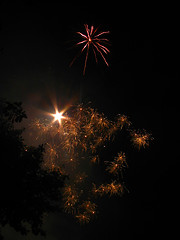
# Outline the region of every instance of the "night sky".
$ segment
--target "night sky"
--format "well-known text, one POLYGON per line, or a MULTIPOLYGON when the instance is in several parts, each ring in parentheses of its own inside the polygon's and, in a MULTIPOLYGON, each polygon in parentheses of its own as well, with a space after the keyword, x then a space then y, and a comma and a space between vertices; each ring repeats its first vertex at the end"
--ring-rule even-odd
MULTIPOLYGON (((178 173, 177 162, 179 154, 177 148, 178 122, 179 68, 179 35, 178 16, 174 7, 164 6, 127 6, 114 4, 110 2, 98 3, 90 1, 81 4, 76 2, 58 3, 38 3, 38 1, 14 1, 14 4, 4 0, 0 7, 0 96, 10 101, 22 101, 27 114, 33 115, 32 109, 50 110, 51 106, 50 101, 52 96, 56 97, 58 102, 64 106, 69 103, 77 103, 80 99, 80 88, 82 101, 86 102, 91 101, 93 107, 104 113, 108 118, 113 119, 118 113, 127 114, 136 128, 144 128, 153 135, 154 140, 148 149, 136 153, 130 163, 125 180, 130 191, 121 198, 115 198, 102 200, 96 221, 86 226, 79 226, 74 220, 62 213, 50 216, 44 226, 47 231, 47 240, 70 239, 111 239, 115 238, 128 239, 151 239, 157 237, 171 236, 177 233, 177 225, 176 221, 178 185, 178 173), (99 26, 103 30, 109 30, 110 50, 111 52, 107 58, 109 65, 109 69, 100 57, 97 66, 91 53, 88 60, 85 77, 83 71, 85 55, 81 55, 70 68, 70 63, 79 50, 73 47, 77 39, 76 31, 83 32, 85 23, 99 26)), ((14 239, 44 239, 40 237, 30 236, 23 238, 7 227, 4 231, 7 240, 14 239)))

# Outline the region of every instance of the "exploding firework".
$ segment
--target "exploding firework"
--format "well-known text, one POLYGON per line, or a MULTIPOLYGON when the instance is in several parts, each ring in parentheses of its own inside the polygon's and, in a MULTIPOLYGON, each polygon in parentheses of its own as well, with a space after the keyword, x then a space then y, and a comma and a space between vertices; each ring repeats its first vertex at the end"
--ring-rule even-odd
POLYGON ((79 222, 79 223, 86 224, 84 223, 89 223, 90 219, 90 218, 87 214, 86 212, 79 214, 75 216, 79 222))
POLYGON ((146 148, 144 147, 149 146, 150 139, 151 140, 153 139, 151 135, 152 134, 147 133, 146 130, 132 130, 130 134, 131 134, 132 139, 130 140, 132 141, 134 146, 138 148, 140 151, 141 146, 142 147, 146 148))
POLYGON ((97 188, 95 184, 93 184, 92 193, 95 195, 104 196, 102 195, 109 194, 110 196, 115 195, 122 195, 124 191, 124 187, 122 183, 120 183, 115 180, 113 182, 106 184, 107 185, 102 184, 97 188))
POLYGON ((99 152, 107 146, 109 142, 113 141, 115 133, 119 132, 120 135, 122 129, 125 129, 132 139, 133 144, 139 148, 148 146, 151 139, 150 134, 144 131, 136 131, 130 129, 131 123, 125 115, 119 115, 115 121, 108 120, 104 115, 99 113, 88 105, 81 104, 62 111, 58 111, 54 114, 48 114, 51 119, 50 118, 32 121, 31 129, 35 128, 34 134, 37 134, 33 138, 45 143, 45 150, 44 159, 42 167, 51 171, 58 171, 60 174, 69 175, 63 191, 63 205, 65 212, 71 214, 81 223, 87 223, 92 220, 96 214, 98 205, 95 203, 95 199, 107 195, 110 197, 113 195, 122 195, 125 189, 123 181, 122 171, 127 167, 127 161, 125 153, 123 152, 116 153, 115 157, 108 161, 99 156, 99 152), (96 183, 96 178, 94 178, 93 170, 94 164, 96 167, 100 166, 102 162, 106 166, 105 171, 112 179, 108 182, 100 182, 96 183))
POLYGON ((65 186, 63 195, 64 207, 65 211, 68 213, 75 214, 77 209, 76 208, 77 202, 78 204, 79 196, 75 188, 74 188, 70 185, 66 186, 65 186))
POLYGON ((94 216, 96 212, 96 207, 97 207, 95 203, 93 203, 90 201, 84 201, 79 207, 79 213, 75 216, 81 224, 82 223, 88 223, 94 216))
POLYGON ((127 167, 126 156, 125 158, 125 153, 121 153, 123 152, 117 154, 119 155, 113 159, 115 160, 110 162, 108 161, 106 161, 107 166, 108 165, 106 169, 106 171, 107 171, 112 174, 116 174, 115 175, 119 173, 121 170, 122 172, 122 169, 127 167))
MULTIPOLYGON (((104 55, 106 54, 107 55, 110 51, 104 44, 108 45, 106 44, 110 41, 108 39, 104 37, 105 34, 109 34, 109 31, 104 31, 98 32, 98 28, 94 28, 94 26, 92 26, 89 28, 87 24, 84 24, 85 29, 86 33, 84 34, 80 32, 76 32, 84 39, 75 44, 77 45, 81 45, 83 46, 81 50, 79 56, 86 48, 86 53, 84 66, 83 75, 85 74, 85 73, 87 62, 88 57, 90 49, 91 48, 94 54, 95 60, 97 64, 98 61, 97 54, 100 54, 107 66, 109 66, 109 65, 104 55)), ((73 64, 77 57, 78 56, 76 56, 71 63, 70 66, 73 64)))

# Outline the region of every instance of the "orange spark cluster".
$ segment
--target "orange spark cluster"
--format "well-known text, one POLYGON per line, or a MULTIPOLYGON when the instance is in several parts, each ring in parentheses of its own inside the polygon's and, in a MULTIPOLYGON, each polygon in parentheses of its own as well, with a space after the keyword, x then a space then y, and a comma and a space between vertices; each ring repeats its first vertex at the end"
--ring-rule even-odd
POLYGON ((106 171, 107 171, 112 174, 118 174, 120 170, 121 172, 123 168, 127 167, 126 156, 125 158, 125 153, 121 153, 123 152, 117 154, 119 155, 113 159, 115 160, 110 162, 108 161, 106 161, 107 166, 108 165, 106 169, 106 171))
POLYGON ((102 184, 97 188, 95 184, 93 186, 92 192, 97 195, 104 196, 102 195, 109 194, 110 196, 115 195, 122 195, 124 190, 124 187, 122 183, 116 182, 116 180, 113 181, 113 182, 106 184, 107 185, 102 184))
POLYGON ((152 134, 147 133, 146 130, 132 130, 130 134, 132 138, 131 137, 131 141, 132 141, 134 146, 138 148, 140 151, 141 146, 142 147, 146 148, 144 147, 149 146, 150 139, 151 140, 153 139, 151 135, 152 134))
POLYGON ((138 131, 130 129, 131 123, 125 115, 118 115, 116 121, 109 121, 104 115, 99 113, 88 105, 79 104, 79 105, 71 107, 59 120, 55 121, 48 119, 38 120, 34 120, 31 127, 36 130, 35 133, 36 134, 35 139, 38 139, 45 143, 45 150, 43 166, 41 166, 51 171, 57 171, 61 174, 68 175, 68 179, 63 192, 63 206, 65 211, 71 214, 81 223, 87 223, 93 219, 97 211, 97 205, 95 202, 95 196, 100 197, 106 195, 110 196, 115 195, 122 195, 124 191, 125 187, 122 181, 122 172, 127 166, 127 161, 125 153, 121 151, 111 160, 107 161, 100 158, 99 153, 100 149, 106 147, 108 142, 113 140, 113 136, 119 131, 120 134, 122 129, 125 129, 130 136, 135 147, 139 148, 148 146, 151 139, 151 135, 144 131, 138 131), (97 184, 93 178, 93 167, 95 163, 98 167, 98 164, 103 161, 106 167, 105 171, 111 178, 110 182, 97 184))

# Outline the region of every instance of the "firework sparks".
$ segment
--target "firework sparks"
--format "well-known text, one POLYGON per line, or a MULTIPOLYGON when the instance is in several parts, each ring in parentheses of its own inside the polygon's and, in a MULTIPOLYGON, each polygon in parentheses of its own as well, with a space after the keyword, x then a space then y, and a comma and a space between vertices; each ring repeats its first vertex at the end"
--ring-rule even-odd
MULTIPOLYGON (((96 63, 98 62, 97 55, 97 53, 100 54, 104 61, 107 66, 109 66, 109 65, 104 55, 105 53, 106 55, 111 51, 103 44, 107 44, 109 41, 108 39, 104 37, 104 34, 109 34, 109 31, 102 31, 98 33, 97 34, 98 28, 95 29, 93 25, 89 28, 87 24, 84 24, 85 29, 86 33, 84 34, 80 32, 76 32, 82 37, 83 40, 78 42, 76 45, 83 45, 82 50, 81 48, 80 55, 86 48, 86 53, 84 66, 83 75, 85 74, 86 66, 90 48, 92 48, 92 52, 93 51, 96 63)), ((71 63, 70 66, 73 64, 77 57, 78 56, 76 56, 71 63)))
POLYGON ((123 185, 115 180, 113 182, 106 184, 107 185, 102 184, 97 188, 95 184, 93 184, 92 192, 96 195, 96 194, 100 196, 102 196, 106 194, 109 194, 110 196, 115 195, 122 195, 122 194, 124 190, 123 185))
POLYGON ((120 183, 116 183, 116 181, 111 182, 113 183, 107 184, 107 193, 111 194, 110 195, 110 196, 115 195, 121 195, 123 192, 123 185, 120 183))
POLYGON ((124 152, 119 152, 112 161, 106 161, 100 158, 99 154, 99 150, 104 147, 107 143, 113 139, 113 135, 124 128, 131 137, 133 144, 139 148, 148 146, 151 139, 151 135, 144 131, 137 131, 128 129, 131 125, 129 121, 125 115, 119 115, 115 122, 108 120, 104 115, 99 113, 89 106, 84 106, 83 104, 76 106, 72 106, 64 116, 65 110, 48 115, 53 116, 53 121, 46 119, 32 121, 32 127, 36 129, 34 138, 45 143, 45 153, 42 167, 54 172, 56 170, 61 174, 68 175, 68 179, 65 185, 63 193, 63 205, 65 212, 72 214, 80 223, 87 223, 93 219, 96 213, 97 206, 94 202, 94 197, 102 197, 106 195, 110 196, 123 194, 125 186, 121 184, 123 178, 122 174, 122 170, 127 167, 126 156, 124 152), (106 166, 107 164, 105 171, 113 175, 110 183, 101 183, 97 188, 91 175, 93 167, 101 166, 102 160, 106 166))
POLYGON ((96 208, 96 204, 91 202, 92 201, 84 201, 81 206, 81 208, 83 208, 90 216, 91 214, 94 215, 95 214, 96 208))
POLYGON ((119 155, 113 159, 115 160, 111 162, 107 161, 106 162, 108 166, 107 165, 106 171, 107 171, 112 174, 116 174, 115 175, 119 173, 120 170, 121 172, 123 168, 127 167, 126 156, 125 158, 125 153, 121 153, 123 152, 117 154, 119 155))
POLYGON ((150 136, 152 135, 148 133, 144 130, 140 131, 141 130, 132 130, 130 134, 131 134, 132 138, 133 145, 139 149, 139 151, 141 147, 142 147, 146 148, 144 147, 149 146, 149 144, 150 140, 154 139, 150 136))
POLYGON ((93 182, 93 186, 92 190, 93 194, 97 195, 95 194, 102 196, 108 192, 107 190, 107 186, 106 186, 103 184, 102 184, 97 188, 95 184, 93 182))
POLYGON ((86 212, 79 214, 75 216, 79 222, 80 223, 82 224, 89 223, 90 219, 90 218, 87 214, 86 212))
POLYGON ((83 213, 78 213, 80 214, 76 215, 76 217, 80 223, 88 223, 94 216, 96 212, 96 207, 97 207, 95 203, 93 203, 90 201, 85 201, 80 205, 79 210, 79 211, 83 213))
POLYGON ((64 208, 67 213, 71 213, 73 214, 77 211, 76 209, 76 205, 78 201, 79 198, 78 195, 77 191, 70 186, 65 186, 63 196, 64 204, 64 208))

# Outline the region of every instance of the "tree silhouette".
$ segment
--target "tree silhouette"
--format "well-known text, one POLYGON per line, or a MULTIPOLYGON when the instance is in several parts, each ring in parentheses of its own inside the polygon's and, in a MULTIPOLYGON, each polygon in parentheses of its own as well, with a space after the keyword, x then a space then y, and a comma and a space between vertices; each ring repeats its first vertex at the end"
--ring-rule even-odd
POLYGON ((1 153, 0 162, 0 187, 1 191, 0 204, 0 227, 3 227, 8 224, 16 230, 25 235, 30 231, 26 224, 28 223, 33 234, 45 234, 42 230, 42 226, 44 214, 55 211, 60 210, 59 206, 59 202, 61 199, 61 189, 63 185, 65 177, 56 171, 49 172, 41 167, 43 160, 43 154, 44 150, 43 145, 37 147, 33 147, 25 145, 22 136, 23 129, 16 129, 14 125, 21 122, 26 115, 22 108, 22 103, 10 103, 0 99, 0 155, 1 153))

